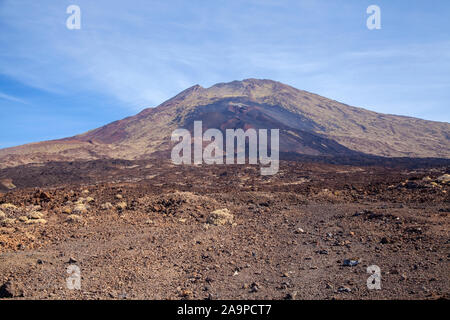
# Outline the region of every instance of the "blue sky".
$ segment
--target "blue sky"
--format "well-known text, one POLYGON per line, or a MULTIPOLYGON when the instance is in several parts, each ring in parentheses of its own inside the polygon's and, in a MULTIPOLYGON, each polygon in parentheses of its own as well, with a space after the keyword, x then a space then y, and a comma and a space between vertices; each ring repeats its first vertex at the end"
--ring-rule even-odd
POLYGON ((181 1, 117 0, 0 0, 0 148, 31 142, 74 135, 136 113, 146 107, 156 106, 185 88, 197 84, 207 87, 219 82, 256 78, 272 79, 352 105, 380 112, 413 116, 436 121, 450 121, 450 1, 354 0, 297 0, 293 1, 273 0, 188 0, 181 1), (366 26, 366 7, 376 3, 381 9, 381 30, 368 30, 366 26), (81 30, 66 29, 66 7, 76 3, 81 9, 81 30))

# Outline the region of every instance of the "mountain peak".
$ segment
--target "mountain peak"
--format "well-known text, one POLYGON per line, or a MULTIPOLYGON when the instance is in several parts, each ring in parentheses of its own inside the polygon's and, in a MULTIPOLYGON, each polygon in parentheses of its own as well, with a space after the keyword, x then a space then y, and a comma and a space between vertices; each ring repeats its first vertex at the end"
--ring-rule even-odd
POLYGON ((157 107, 145 109, 141 113, 74 137, 58 140, 0 150, 0 167, 11 166, 23 163, 42 162, 52 160, 67 161, 103 158, 140 159, 155 153, 169 150, 172 130, 179 128, 191 128, 194 121, 202 121, 205 128, 217 128, 221 130, 243 128, 280 128, 280 151, 300 154, 317 155, 353 155, 357 153, 391 157, 429 157, 450 158, 450 124, 397 116, 380 114, 360 108, 352 107, 272 80, 248 78, 243 80, 221 83, 205 88, 197 84, 186 89, 157 107))
POLYGON ((213 87, 222 87, 226 86, 235 87, 245 87, 249 85, 255 85, 259 86, 266 85, 271 85, 280 84, 282 83, 273 80, 267 79, 247 78, 248 79, 229 81, 231 82, 226 82, 218 83, 212 86, 213 87))
MULTIPOLYGON (((267 88, 289 87, 289 86, 273 80, 267 79, 263 79, 250 78, 239 81, 235 80, 230 82, 218 83, 207 89, 227 88, 239 90, 240 89, 255 89, 264 87, 267 88)), ((290 88, 295 89, 291 87, 290 87, 290 88)))
POLYGON ((200 91, 204 90, 204 88, 198 84, 196 84, 184 90, 178 94, 174 97, 173 97, 174 99, 178 98, 182 98, 192 94, 194 93, 198 93, 200 91))
POLYGON ((229 82, 224 82, 215 84, 210 87, 205 88, 197 84, 186 89, 160 105, 162 107, 173 106, 181 103, 185 106, 189 106, 193 104, 201 104, 213 99, 237 97, 245 97, 253 99, 268 97, 274 97, 281 93, 288 92, 292 93, 301 91, 292 87, 273 80, 249 78, 241 81, 237 80, 229 82))

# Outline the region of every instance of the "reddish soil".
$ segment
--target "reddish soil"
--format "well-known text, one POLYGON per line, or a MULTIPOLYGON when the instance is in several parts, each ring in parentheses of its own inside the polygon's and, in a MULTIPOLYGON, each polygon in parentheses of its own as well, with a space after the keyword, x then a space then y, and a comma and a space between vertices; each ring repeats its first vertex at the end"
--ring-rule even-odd
POLYGON ((262 177, 257 166, 174 166, 162 161, 104 161, 77 163, 51 163, 44 166, 23 166, 0 171, 0 178, 9 178, 18 188, 0 193, 0 210, 5 214, 0 223, 0 297, 5 298, 30 299, 341 299, 427 299, 448 298, 450 294, 449 267, 449 240, 450 186, 444 175, 449 173, 450 166, 385 168, 381 166, 352 166, 282 161, 278 175, 262 177), (66 269, 72 263, 81 269, 81 290, 69 290, 66 286, 66 269), (366 285, 368 265, 378 265, 381 270, 381 290, 369 290, 366 285), (211 211, 227 208, 233 216, 233 222, 218 226, 209 222, 211 211), (356 266, 343 266, 346 259, 358 261, 356 266))

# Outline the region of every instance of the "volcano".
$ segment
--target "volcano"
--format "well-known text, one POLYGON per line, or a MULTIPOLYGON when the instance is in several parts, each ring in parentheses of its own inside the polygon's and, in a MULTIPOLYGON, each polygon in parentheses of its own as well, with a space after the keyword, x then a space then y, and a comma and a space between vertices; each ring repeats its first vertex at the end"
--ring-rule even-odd
POLYGON ((227 83, 220 83, 206 89, 196 84, 154 108, 148 108, 135 115, 73 137, 24 145, 0 150, 0 167, 3 168, 32 163, 42 163, 50 161, 65 161, 107 159, 139 160, 159 156, 169 156, 172 145, 170 139, 172 131, 181 127, 192 131, 194 121, 202 120, 204 130, 210 128, 225 129, 280 129, 280 152, 285 155, 334 156, 348 156, 364 155, 385 157, 438 158, 450 158, 450 123, 428 121, 410 117, 382 114, 351 106, 271 80, 246 79, 227 83))
POLYGON ((450 284, 448 274, 448 232, 450 228, 450 167, 449 124, 377 113, 345 105, 274 81, 250 79, 215 85, 209 88, 193 86, 157 107, 146 109, 136 115, 70 138, 31 144, 0 150, 0 204, 0 299, 92 299, 245 300, 306 299, 341 300, 374 299, 387 300, 450 299, 450 284), (201 133, 214 128, 214 143, 223 131, 258 131, 258 163, 251 163, 250 141, 248 162, 221 164, 194 162, 205 143, 201 133), (172 134, 178 128, 189 154, 190 141, 195 146, 193 162, 175 162, 171 154, 181 142, 172 142, 172 134), (268 157, 260 133, 269 130, 279 137, 271 146, 278 144, 280 160, 270 164, 261 160, 268 157), (73 277, 64 271, 72 266, 81 266, 82 290, 75 290, 62 285, 73 277), (382 290, 365 289, 375 274, 366 273, 369 264, 382 270, 382 290))

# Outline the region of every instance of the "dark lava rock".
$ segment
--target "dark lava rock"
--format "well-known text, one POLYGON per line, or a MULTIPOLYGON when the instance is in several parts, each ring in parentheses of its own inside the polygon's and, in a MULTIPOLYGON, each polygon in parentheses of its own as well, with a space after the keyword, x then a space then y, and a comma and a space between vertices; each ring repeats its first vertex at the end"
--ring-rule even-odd
POLYGON ((341 293, 347 293, 352 291, 351 288, 344 286, 342 286, 338 288, 338 292, 341 293))
POLYGON ((297 291, 295 291, 291 293, 287 293, 285 297, 283 298, 286 300, 292 300, 296 299, 297 293, 297 291))
POLYGON ((344 259, 343 266, 348 266, 352 267, 358 265, 359 263, 359 261, 357 260, 350 259, 346 259, 345 261, 344 259))
POLYGON ((0 298, 9 298, 22 297, 24 296, 23 287, 17 283, 10 280, 7 281, 7 282, 3 284, 0 288, 0 298))

